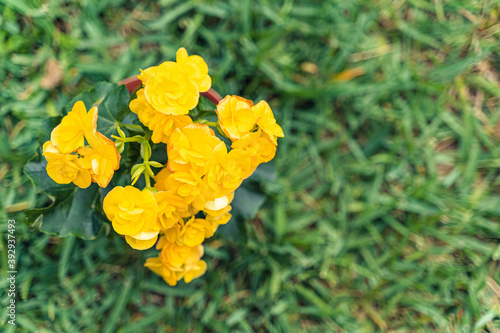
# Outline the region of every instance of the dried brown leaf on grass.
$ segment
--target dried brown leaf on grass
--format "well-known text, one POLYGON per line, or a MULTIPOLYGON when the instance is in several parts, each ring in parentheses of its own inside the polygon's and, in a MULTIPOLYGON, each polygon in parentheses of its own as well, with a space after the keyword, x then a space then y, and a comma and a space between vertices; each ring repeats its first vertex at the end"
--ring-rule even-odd
POLYGON ((41 86, 45 89, 52 89, 61 83, 63 76, 63 70, 60 64, 57 60, 53 59, 49 59, 46 64, 45 71, 44 75, 41 80, 41 86))

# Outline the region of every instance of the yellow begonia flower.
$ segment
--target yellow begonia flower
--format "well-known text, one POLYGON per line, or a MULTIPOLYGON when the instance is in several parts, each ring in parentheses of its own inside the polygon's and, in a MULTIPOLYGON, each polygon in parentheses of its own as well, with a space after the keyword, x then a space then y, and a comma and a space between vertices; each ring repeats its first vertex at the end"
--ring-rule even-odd
POLYGON ((177 171, 186 172, 195 171, 199 176, 203 176, 205 172, 205 168, 217 146, 222 143, 220 139, 216 137, 214 132, 205 124, 195 123, 182 128, 177 128, 171 135, 168 141, 167 146, 168 162, 167 166, 170 171, 177 171))
POLYGON ((137 98, 131 101, 129 106, 132 112, 136 113, 141 123, 148 127, 153 133, 151 139, 154 143, 161 143, 159 142, 167 143, 170 134, 177 128, 185 127, 193 122, 189 116, 185 115, 168 115, 155 110, 146 99, 144 95, 144 89, 137 90, 137 98))
POLYGON ((64 117, 59 125, 52 130, 51 135, 51 141, 55 147, 57 147, 61 153, 66 154, 74 152, 77 149, 84 146, 84 135, 92 135, 96 132, 97 110, 96 106, 87 113, 85 105, 82 101, 78 101, 74 105, 71 111, 64 117))
POLYGON ((216 110, 219 119, 219 123, 222 130, 232 141, 237 140, 251 131, 257 122, 257 115, 252 111, 253 102, 238 96, 230 96, 228 95, 218 103, 216 110))
POLYGON ((231 219, 232 215, 230 213, 226 213, 219 216, 215 217, 209 215, 208 214, 206 218, 205 231, 205 238, 209 238, 212 237, 217 230, 219 225, 223 225, 227 223, 231 219))
POLYGON ((113 141, 109 139, 102 134, 97 132, 89 142, 93 148, 84 147, 77 150, 77 153, 82 156, 81 161, 82 165, 91 172, 92 180, 97 183, 101 187, 106 188, 113 177, 115 169, 116 171, 119 167, 119 162, 121 157, 119 154, 113 141))
POLYGON ((165 114, 178 115, 188 114, 191 109, 195 108, 198 103, 199 97, 199 90, 197 84, 185 73, 180 65, 174 62, 167 61, 157 67, 147 80, 144 90, 145 97, 154 109, 165 114))
MULTIPOLYGON (((158 206, 152 193, 148 190, 141 191, 133 186, 126 186, 125 188, 117 186, 107 194, 108 195, 104 198, 103 207, 107 217, 112 223, 113 229, 119 234, 129 236, 141 241, 156 239, 161 226, 157 219, 158 206)), ((153 241, 151 245, 155 245, 153 241)))
POLYGON ((182 219, 181 211, 182 212, 188 211, 188 206, 185 200, 181 196, 176 195, 174 191, 162 191, 154 194, 154 197, 157 203, 158 207, 158 219, 163 229, 167 229, 171 228, 182 219))
POLYGON ((159 257, 150 258, 146 260, 145 266, 163 278, 169 285, 174 286, 184 277, 185 282, 188 283, 194 279, 202 275, 206 272, 206 263, 202 260, 200 260, 203 255, 203 246, 190 247, 179 245, 175 243, 169 242, 163 236, 158 243, 161 247, 156 246, 161 250, 159 257))
POLYGON ((158 66, 153 66, 141 71, 141 74, 136 77, 140 80, 141 80, 142 84, 145 85, 146 85, 149 78, 156 70, 158 66))
POLYGON ((155 181, 154 188, 155 188, 159 191, 167 191, 169 190, 167 182, 168 179, 172 173, 166 166, 162 170, 155 175, 155 181))
POLYGON ((137 90, 137 97, 130 102, 129 107, 131 111, 137 115, 141 123, 147 126, 156 113, 160 113, 155 110, 147 100, 144 94, 144 88, 137 90))
POLYGON ((77 155, 67 154, 62 154, 49 140, 43 144, 43 154, 47 160, 47 167, 46 167, 48 175, 57 183, 62 184, 68 184, 72 182, 81 188, 87 188, 91 183, 91 173, 82 165, 80 160, 77 155))
POLYGON ((164 265, 169 266, 175 268, 179 268, 183 266, 187 261, 191 261, 191 262, 199 260, 203 254, 203 246, 199 245, 194 247, 189 247, 185 245, 179 245, 179 244, 166 241, 161 248, 160 257, 164 265))
POLYGON ((175 286, 179 280, 184 276, 184 270, 179 268, 176 269, 169 266, 164 265, 162 261, 159 257, 154 257, 152 258, 148 258, 144 266, 148 268, 155 273, 161 276, 165 281, 165 282, 171 286, 175 286))
POLYGON ((275 155, 276 151, 276 146, 271 140, 267 134, 263 133, 260 128, 257 132, 253 132, 246 135, 240 139, 233 142, 231 147, 235 150, 241 149, 245 151, 249 154, 251 161, 251 168, 248 174, 243 178, 246 178, 250 176, 258 165, 262 163, 266 163, 273 159, 275 155))
MULTIPOLYGON (((172 227, 166 230, 162 230, 163 234, 163 236, 162 238, 164 241, 172 243, 177 242, 177 239, 178 241, 181 230, 181 226, 179 222, 172 227)), ((161 245, 160 248, 162 247, 161 245)))
POLYGON ((182 128, 188 125, 193 123, 191 117, 184 115, 166 115, 161 113, 157 113, 151 120, 149 124, 148 128, 153 131, 151 139, 154 143, 167 143, 170 136, 176 128, 182 128))
POLYGON ((259 128, 263 129, 263 132, 267 134, 274 144, 277 145, 277 137, 285 137, 282 128, 277 124, 272 111, 269 105, 266 101, 261 101, 255 105, 252 109, 254 113, 258 118, 257 124, 259 128))
POLYGON ((76 168, 72 164, 64 163, 62 161, 72 161, 76 164, 79 171, 78 175, 73 182, 78 186, 84 188, 89 187, 88 176, 101 187, 106 187, 109 183, 115 171, 119 168, 120 156, 113 141, 109 139, 101 133, 96 131, 96 125, 98 114, 96 106, 87 113, 84 103, 78 100, 74 105, 71 111, 63 118, 61 122, 51 133, 51 145, 49 150, 46 155, 45 152, 49 146, 44 147, 44 155, 49 163, 49 157, 54 155, 53 153, 57 151, 59 155, 58 159, 48 164, 47 169, 49 176, 58 183, 69 183, 68 179, 69 175, 68 171, 76 168), (92 148, 84 147, 85 143, 85 138, 92 148), (79 169, 86 169, 86 172, 79 169))
POLYGON ((193 216, 182 228, 179 236, 184 245, 191 247, 198 246, 196 245, 201 245, 205 238, 205 231, 207 224, 205 219, 196 218, 193 216))
POLYGON ((211 86, 211 79, 208 73, 208 67, 206 63, 203 58, 197 55, 188 56, 186 49, 182 47, 177 51, 176 56, 176 62, 180 65, 183 70, 197 85, 200 92, 205 92, 209 90, 211 86))
MULTIPOLYGON (((204 180, 210 190, 208 193, 210 201, 223 196, 235 190, 240 186, 242 182, 252 171, 251 156, 247 151, 240 149, 234 149, 225 155, 223 151, 219 152, 215 151, 214 153, 206 174, 204 180)), ((225 144, 223 149, 225 151, 225 144)))
POLYGON ((173 191, 178 196, 184 199, 187 204, 192 204, 196 212, 200 210, 205 206, 207 200, 206 197, 207 191, 206 186, 200 176, 196 174, 192 169, 191 172, 176 172, 170 175, 167 179, 167 188, 173 191))
POLYGON ((207 269, 207 265, 205 261, 201 260, 199 260, 194 264, 186 265, 184 271, 184 281, 187 283, 191 282, 192 280, 201 276, 205 273, 207 269))

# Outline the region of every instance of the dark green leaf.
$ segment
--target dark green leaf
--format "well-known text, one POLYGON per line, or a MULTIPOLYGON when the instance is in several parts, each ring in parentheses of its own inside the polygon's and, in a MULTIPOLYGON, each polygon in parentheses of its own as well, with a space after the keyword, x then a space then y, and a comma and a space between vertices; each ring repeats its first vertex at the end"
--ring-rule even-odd
POLYGON ((99 231, 104 221, 95 210, 94 207, 98 192, 99 186, 93 183, 86 189, 76 188, 73 193, 64 199, 54 201, 51 206, 45 208, 28 210, 25 212, 28 222, 38 226, 40 231, 55 235, 62 237, 72 235, 85 239, 94 239, 99 231))
POLYGON ((79 189, 73 184, 57 184, 49 177, 46 171, 47 162, 43 156, 39 161, 34 160, 28 163, 24 169, 25 174, 30 178, 33 183, 36 192, 41 192, 49 195, 52 201, 50 206, 43 208, 37 208, 25 211, 25 215, 29 223, 37 226, 43 232, 57 235, 61 237, 73 235, 86 239, 91 239, 95 238, 102 225, 103 220, 94 208, 98 195, 98 185, 92 184, 88 189, 79 189))

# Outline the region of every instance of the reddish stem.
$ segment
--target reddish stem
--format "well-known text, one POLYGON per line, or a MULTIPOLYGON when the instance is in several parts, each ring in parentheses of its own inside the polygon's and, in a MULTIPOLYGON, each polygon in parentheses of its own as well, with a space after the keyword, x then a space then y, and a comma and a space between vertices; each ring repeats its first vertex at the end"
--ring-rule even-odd
MULTIPOLYGON (((118 84, 123 85, 125 85, 131 95, 137 88, 141 87, 141 82, 137 77, 133 76, 134 77, 129 77, 120 81, 118 84)), ((202 95, 216 105, 222 100, 222 98, 219 93, 214 90, 215 89, 210 88, 207 92, 203 92, 202 95)))

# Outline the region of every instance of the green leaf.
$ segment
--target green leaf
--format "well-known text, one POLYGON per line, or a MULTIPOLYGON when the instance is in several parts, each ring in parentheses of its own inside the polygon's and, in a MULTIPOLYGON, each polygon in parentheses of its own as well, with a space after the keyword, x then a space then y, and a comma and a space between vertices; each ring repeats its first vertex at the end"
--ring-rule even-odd
POLYGON ((104 221, 95 210, 94 205, 97 198, 99 186, 94 183, 85 189, 76 188, 68 197, 54 201, 51 206, 45 208, 35 209, 24 211, 28 221, 38 227, 40 231, 62 237, 73 235, 85 239, 94 239, 97 235, 104 221))
POLYGON ((36 161, 32 161, 26 164, 24 171, 33 183, 36 192, 47 194, 53 202, 48 207, 31 209, 25 211, 27 222, 38 227, 40 231, 56 235, 62 237, 70 235, 74 235, 86 239, 92 239, 96 237, 105 219, 94 209, 96 201, 98 200, 99 188, 95 183, 86 189, 81 189, 72 184, 57 184, 49 177, 46 171, 47 161, 43 157, 36 161))
POLYGON ((88 110, 94 106, 98 107, 97 131, 111 138, 111 135, 117 133, 117 128, 120 124, 130 112, 128 105, 130 97, 128 91, 124 85, 118 85, 114 83, 101 82, 96 84, 93 88, 76 96, 68 105, 66 109, 66 113, 70 111, 76 101, 83 101, 87 109, 88 110))

